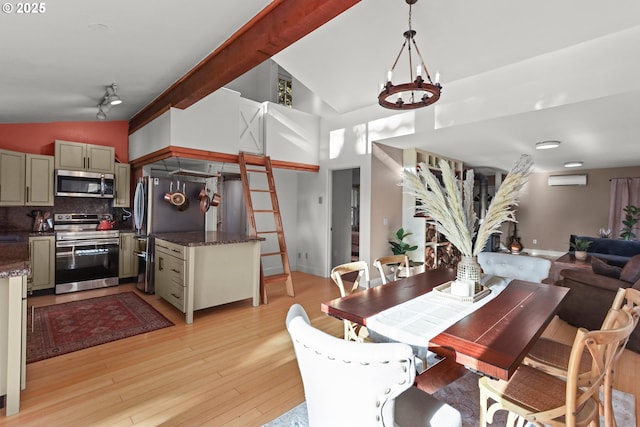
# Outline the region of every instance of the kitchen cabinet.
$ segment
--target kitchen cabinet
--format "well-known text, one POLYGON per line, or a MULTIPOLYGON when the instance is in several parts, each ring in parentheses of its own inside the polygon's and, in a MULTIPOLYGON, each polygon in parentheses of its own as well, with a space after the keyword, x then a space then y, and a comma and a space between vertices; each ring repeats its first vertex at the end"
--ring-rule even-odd
POLYGON ((5 150, 0 150, 0 206, 23 206, 25 203, 25 153, 16 152, 5 150))
POLYGON ((26 292, 27 284, 26 275, 17 275, 8 274, 0 276, 0 396, 5 396, 5 415, 9 416, 19 412, 20 404, 20 389, 24 389, 26 385, 26 292))
POLYGON ((0 206, 53 206, 54 199, 53 182, 53 157, 49 156, 24 153, 5 150, 0 150, 0 206))
POLYGON ((138 274, 138 258, 135 253, 137 246, 137 241, 135 233, 131 232, 120 232, 119 241, 119 278, 125 278, 136 277, 138 274))
POLYGON ((130 165, 125 163, 115 163, 115 192, 113 204, 114 207, 130 207, 130 165))
POLYGON ((105 173, 114 173, 115 161, 115 147, 97 145, 75 142, 55 140, 55 169, 74 170, 81 170, 105 173))
POLYGON ((52 234, 51 236, 33 236, 29 237, 29 252, 31 268, 31 273, 28 277, 28 285, 29 291, 34 291, 46 289, 53 289, 55 286, 55 238, 52 234))
POLYGON ((54 157, 45 155, 26 154, 25 165, 25 174, 26 196, 25 205, 30 206, 54 206, 54 157))
POLYGON ((185 321, 189 324, 193 322, 193 311, 251 298, 254 306, 259 306, 260 254, 260 238, 219 237, 223 233, 209 232, 187 232, 185 233, 162 233, 155 238, 155 293, 169 302, 185 314, 185 321), (186 242, 180 244, 174 242, 186 242))
POLYGON ((185 280, 188 269, 185 247, 161 240, 156 240, 155 247, 155 293, 159 296, 172 304, 182 312, 187 311, 186 298, 189 294, 185 287, 187 281, 185 280))

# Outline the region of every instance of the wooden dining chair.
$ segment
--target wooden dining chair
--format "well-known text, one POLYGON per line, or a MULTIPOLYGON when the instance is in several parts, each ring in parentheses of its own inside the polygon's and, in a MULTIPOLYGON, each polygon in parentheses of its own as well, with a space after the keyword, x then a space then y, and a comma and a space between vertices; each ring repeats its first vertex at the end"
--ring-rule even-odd
POLYGON ((576 426, 599 425, 599 400, 598 395, 600 388, 618 360, 619 347, 626 342, 634 327, 634 320, 628 310, 610 310, 607 328, 593 331, 578 330, 570 352, 566 381, 560 378, 524 364, 520 366, 508 381, 496 380, 485 377, 479 379, 480 399, 480 426, 486 427, 487 422, 492 423, 494 414, 499 410, 508 410, 507 425, 511 427, 525 420, 538 427, 549 426, 576 426), (591 370, 580 373, 580 364, 585 351, 590 356, 591 370))
MULTIPOLYGON (((330 276, 339 289, 341 297, 345 297, 357 291, 362 288, 369 289, 369 271, 367 263, 363 261, 357 261, 335 266, 331 271, 330 276), (345 282, 352 282, 351 286, 345 286, 345 282), (343 279, 346 274, 349 277, 343 279)), ((344 320, 344 339, 362 342, 366 340, 368 333, 367 328, 352 321, 344 320)))
POLYGON ((304 309, 297 303, 290 307, 286 319, 286 327, 291 337, 303 384, 308 416, 308 427, 342 426, 373 427, 392 426, 423 427, 461 427, 462 421, 460 411, 413 386, 416 373, 413 351, 409 345, 401 343, 360 343, 341 340, 313 327, 304 309))
MULTIPOLYGON (((558 377, 566 378, 571 350, 571 346, 544 337, 539 339, 524 359, 523 363, 558 377)), ((640 291, 633 288, 619 288, 611 307, 612 310, 623 309, 629 311, 634 321, 634 330, 638 324, 640 317, 640 291)), ((612 400, 613 382, 615 378, 615 371, 612 370, 605 378, 603 385, 602 394, 603 399, 601 411, 604 415, 605 427, 616 427, 616 423, 612 400)), ((579 372, 588 372, 591 368, 591 361, 589 356, 585 351, 581 358, 579 372)), ((620 358, 625 348, 626 342, 619 347, 616 357, 616 361, 620 358)), ((611 320, 607 315, 601 328, 606 329, 611 320)))
POLYGON ((382 280, 382 284, 386 284, 390 281, 394 281, 398 279, 402 267, 405 272, 405 277, 410 276, 410 263, 407 255, 392 255, 390 256, 385 256, 377 258, 374 262, 374 266, 378 269, 380 276, 382 280), (388 280, 388 274, 392 275, 392 280, 388 280))

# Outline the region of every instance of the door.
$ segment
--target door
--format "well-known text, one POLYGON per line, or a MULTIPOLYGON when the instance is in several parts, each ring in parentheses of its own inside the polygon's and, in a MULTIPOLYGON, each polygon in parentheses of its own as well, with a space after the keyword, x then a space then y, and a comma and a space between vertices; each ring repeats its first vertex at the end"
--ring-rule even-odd
POLYGON ((331 241, 331 267, 359 259, 359 214, 360 196, 359 192, 360 172, 360 168, 351 168, 353 169, 338 170, 332 171, 332 188, 331 241))

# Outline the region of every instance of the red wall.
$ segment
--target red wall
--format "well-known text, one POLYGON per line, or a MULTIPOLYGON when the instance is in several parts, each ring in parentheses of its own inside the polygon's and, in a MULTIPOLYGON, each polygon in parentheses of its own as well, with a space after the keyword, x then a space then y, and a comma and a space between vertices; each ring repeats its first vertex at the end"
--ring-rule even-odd
POLYGON ((15 151, 36 154, 54 155, 54 140, 58 139, 63 140, 115 147, 116 159, 123 163, 128 162, 128 121, 109 121, 107 122, 64 122, 42 123, 8 124, 0 124, 0 148, 15 151))

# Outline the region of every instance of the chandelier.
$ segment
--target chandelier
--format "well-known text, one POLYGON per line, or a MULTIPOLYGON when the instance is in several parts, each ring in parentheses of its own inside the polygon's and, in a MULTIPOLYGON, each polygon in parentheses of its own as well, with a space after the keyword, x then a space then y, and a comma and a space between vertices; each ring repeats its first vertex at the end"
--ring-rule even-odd
POLYGON ((418 0, 405 0, 409 7, 409 29, 403 33, 405 39, 398 55, 395 60, 391 69, 387 74, 387 82, 383 87, 378 97, 378 101, 381 106, 388 109, 401 110, 414 109, 428 106, 436 102, 439 98, 442 87, 439 81, 439 76, 436 72, 435 83, 432 79, 425 65, 415 40, 416 31, 411 28, 411 8, 418 0), (409 75, 411 82, 398 84, 392 84, 393 73, 403 51, 407 46, 409 67, 409 75), (414 48, 419 62, 416 68, 416 75, 414 80, 413 73, 413 58, 412 51, 414 48))

